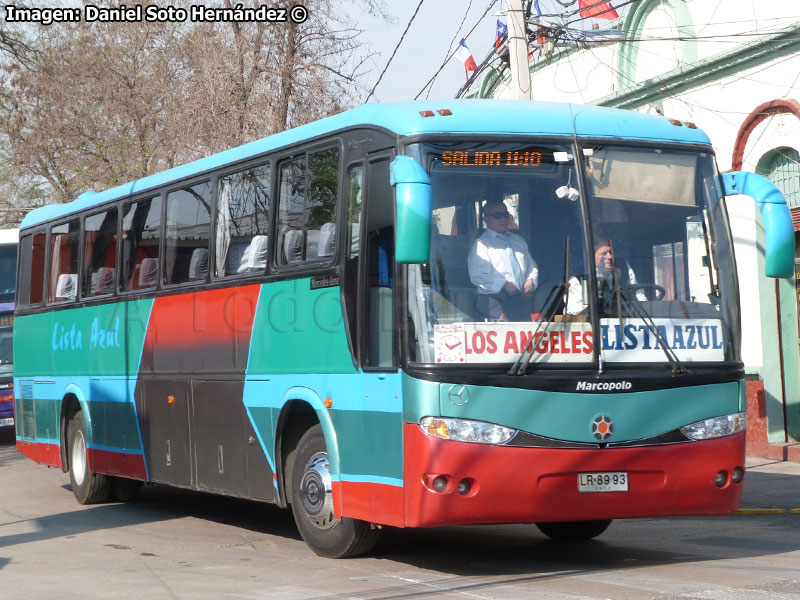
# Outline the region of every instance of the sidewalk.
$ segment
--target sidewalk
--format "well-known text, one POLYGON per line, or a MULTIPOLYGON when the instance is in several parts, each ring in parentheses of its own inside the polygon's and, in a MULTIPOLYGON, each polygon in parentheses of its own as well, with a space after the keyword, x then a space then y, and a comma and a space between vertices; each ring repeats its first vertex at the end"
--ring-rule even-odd
POLYGON ((746 385, 747 419, 747 435, 746 450, 748 457, 762 457, 766 460, 779 461, 790 461, 800 463, 800 443, 796 442, 780 443, 769 443, 767 415, 765 403, 764 386, 762 381, 747 380, 746 385))
POLYGON ((746 472, 740 514, 767 514, 786 513, 800 515, 800 462, 767 459, 758 457, 748 456, 746 462, 746 472))

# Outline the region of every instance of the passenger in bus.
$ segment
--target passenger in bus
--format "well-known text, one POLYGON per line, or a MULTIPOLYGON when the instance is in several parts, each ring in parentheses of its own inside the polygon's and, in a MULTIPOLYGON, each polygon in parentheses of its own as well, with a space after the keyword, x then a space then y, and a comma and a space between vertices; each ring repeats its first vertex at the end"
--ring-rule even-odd
POLYGON ((490 200, 483 206, 483 218, 487 229, 473 243, 468 256, 468 269, 471 282, 477 287, 478 295, 476 302, 476 308, 480 317, 498 320, 531 321, 532 295, 538 283, 538 267, 529 250, 526 242, 520 235, 509 231, 510 214, 504 202, 497 200, 490 200))

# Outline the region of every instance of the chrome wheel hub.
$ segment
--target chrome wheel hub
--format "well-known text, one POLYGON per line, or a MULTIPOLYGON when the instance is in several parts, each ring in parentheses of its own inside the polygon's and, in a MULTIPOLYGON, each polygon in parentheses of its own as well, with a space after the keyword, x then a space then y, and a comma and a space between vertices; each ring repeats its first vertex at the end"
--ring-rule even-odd
POLYGON ((71 451, 71 462, 70 467, 72 471, 74 479, 77 485, 81 485, 85 480, 87 468, 87 459, 86 444, 84 436, 82 432, 78 431, 73 439, 71 451))
POLYGON ((306 464, 300 483, 299 494, 301 506, 311 522, 319 529, 325 530, 331 528, 336 522, 333 511, 332 489, 328 458, 326 452, 320 452, 313 455, 306 464))

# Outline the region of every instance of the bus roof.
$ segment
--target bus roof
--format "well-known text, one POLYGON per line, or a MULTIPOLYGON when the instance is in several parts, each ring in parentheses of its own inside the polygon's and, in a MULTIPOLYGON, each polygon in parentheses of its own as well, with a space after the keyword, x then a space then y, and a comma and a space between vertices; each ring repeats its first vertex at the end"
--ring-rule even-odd
POLYGON ((235 162, 349 127, 362 126, 380 127, 402 136, 443 133, 462 134, 507 134, 561 136, 572 136, 574 132, 579 138, 602 138, 711 145, 708 137, 701 130, 673 124, 667 118, 624 110, 585 105, 574 105, 562 103, 503 100, 458 100, 450 99, 391 104, 371 103, 213 155, 99 193, 86 192, 70 203, 46 206, 30 212, 23 220, 20 228, 25 228, 106 202, 148 190, 235 162), (425 110, 434 111, 434 117, 423 117, 420 113, 425 110), (450 108, 452 115, 442 116, 437 111, 450 108))

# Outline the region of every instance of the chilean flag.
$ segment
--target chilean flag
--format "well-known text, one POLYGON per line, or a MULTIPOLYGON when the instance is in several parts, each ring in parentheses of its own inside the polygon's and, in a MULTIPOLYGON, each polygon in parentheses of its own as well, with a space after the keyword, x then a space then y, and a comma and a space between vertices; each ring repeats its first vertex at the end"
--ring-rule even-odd
POLYGON ((496 35, 495 48, 498 48, 506 37, 508 32, 506 24, 501 21, 497 18, 496 25, 496 35))
POLYGON ((464 63, 465 72, 477 71, 477 66, 471 53, 465 43, 465 41, 462 37, 455 51, 455 56, 464 63))
POLYGON ((586 18, 593 17, 599 19, 613 20, 619 17, 611 2, 607 1, 593 0, 578 0, 580 12, 580 16, 586 18))

